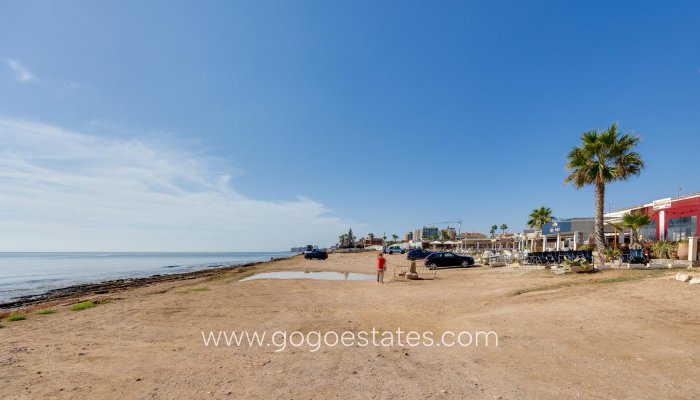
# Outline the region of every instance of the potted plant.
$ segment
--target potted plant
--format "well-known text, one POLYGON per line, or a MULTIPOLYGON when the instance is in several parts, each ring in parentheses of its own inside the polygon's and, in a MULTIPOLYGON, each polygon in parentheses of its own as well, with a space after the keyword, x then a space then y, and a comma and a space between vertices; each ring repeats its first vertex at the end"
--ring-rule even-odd
MULTIPOLYGON (((671 259, 674 260, 678 260, 679 258, 677 251, 678 251, 678 243, 670 243, 670 249, 669 254, 671 259)), ((686 256, 687 258, 687 253, 686 256)))
POLYGON ((562 264, 564 267, 569 268, 571 272, 588 272, 593 270, 593 266, 586 260, 582 258, 578 258, 574 259, 568 259, 563 261, 562 264))

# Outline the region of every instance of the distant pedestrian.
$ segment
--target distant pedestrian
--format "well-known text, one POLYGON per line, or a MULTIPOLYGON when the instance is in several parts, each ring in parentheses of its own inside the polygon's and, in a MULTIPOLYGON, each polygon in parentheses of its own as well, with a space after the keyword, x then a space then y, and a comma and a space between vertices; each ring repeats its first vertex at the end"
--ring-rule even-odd
POLYGON ((377 260, 378 261, 377 268, 377 282, 382 283, 383 285, 384 273, 386 269, 386 259, 384 258, 382 253, 379 253, 377 260))

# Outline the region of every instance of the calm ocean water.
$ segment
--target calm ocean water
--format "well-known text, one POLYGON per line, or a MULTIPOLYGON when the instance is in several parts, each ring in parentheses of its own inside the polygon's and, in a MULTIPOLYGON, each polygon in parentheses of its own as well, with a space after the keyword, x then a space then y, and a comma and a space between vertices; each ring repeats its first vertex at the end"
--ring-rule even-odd
POLYGON ((276 258, 287 257, 295 254, 287 252, 248 252, 214 253, 106 253, 0 253, 0 303, 7 302, 13 297, 39 294, 52 289, 64 287, 76 284, 123 278, 148 276, 156 274, 165 274, 180 273, 226 265, 268 260, 272 257, 276 258))

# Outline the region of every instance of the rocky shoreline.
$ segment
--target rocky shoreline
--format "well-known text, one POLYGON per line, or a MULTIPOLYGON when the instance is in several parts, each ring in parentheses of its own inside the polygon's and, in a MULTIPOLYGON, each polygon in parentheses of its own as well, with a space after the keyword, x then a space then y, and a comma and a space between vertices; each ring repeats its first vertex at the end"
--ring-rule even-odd
POLYGON ((116 293, 135 288, 142 287, 158 283, 196 279, 221 275, 228 273, 232 271, 281 260, 286 258, 274 258, 268 261, 261 261, 242 264, 224 265, 190 272, 170 274, 158 274, 145 277, 117 279, 91 283, 79 284, 50 290, 41 294, 16 297, 9 302, 0 303, 0 310, 8 310, 72 298, 89 295, 103 295, 116 293))

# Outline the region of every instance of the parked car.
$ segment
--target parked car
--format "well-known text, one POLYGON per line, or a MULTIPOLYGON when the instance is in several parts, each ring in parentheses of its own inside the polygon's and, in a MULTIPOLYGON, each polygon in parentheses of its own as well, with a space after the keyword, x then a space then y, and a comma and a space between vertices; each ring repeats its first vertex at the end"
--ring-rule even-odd
POLYGON ((412 249, 414 250, 410 250, 407 254, 407 259, 410 260, 417 260, 426 258, 426 257, 433 252, 431 252, 427 250, 421 249, 412 249))
POLYGON ((472 256, 463 256, 450 252, 435 252, 437 253, 432 253, 425 257, 425 265, 431 269, 450 267, 469 267, 475 264, 472 256))
POLYGON ((304 258, 307 259, 315 259, 324 260, 328 258, 328 256, 327 252, 322 250, 314 249, 315 250, 305 252, 304 254, 304 258))
POLYGON ((401 248, 400 245, 389 245, 391 246, 387 246, 384 250, 384 253, 392 254, 396 253, 397 254, 403 254, 405 253, 405 249, 401 248))

